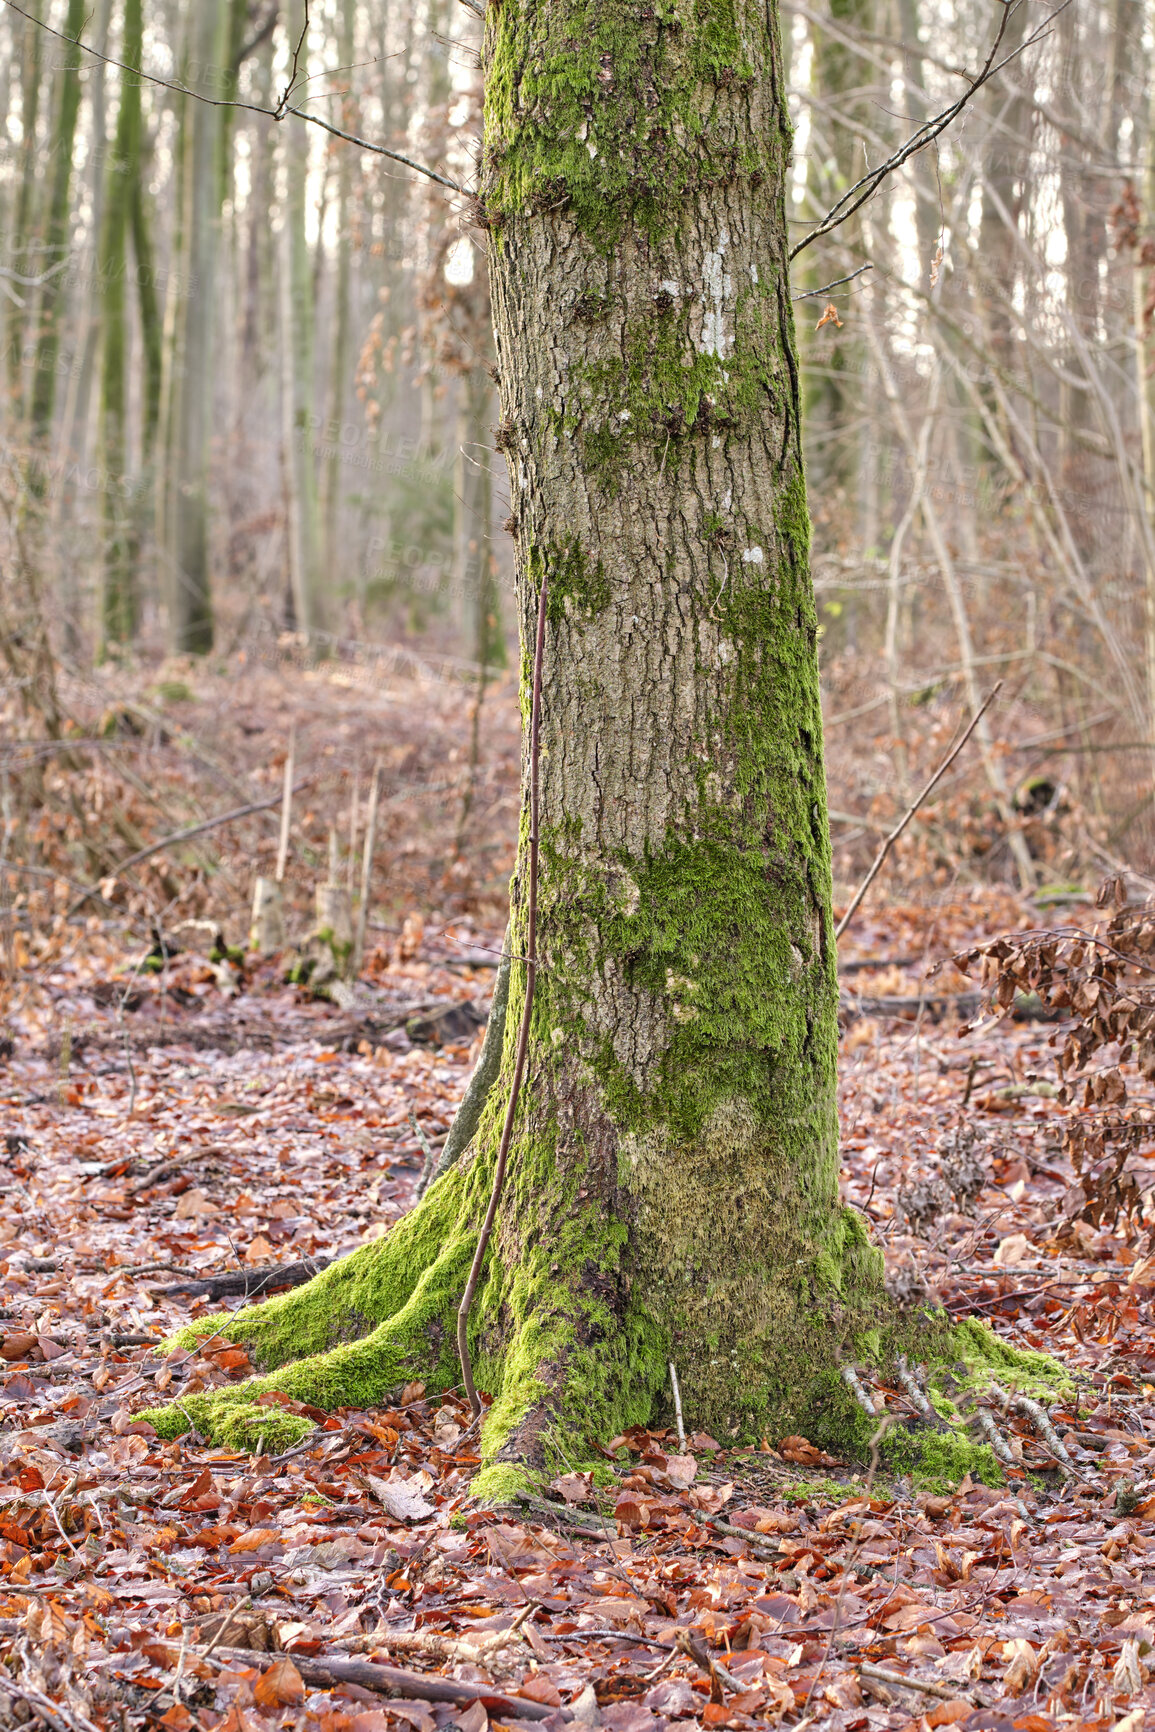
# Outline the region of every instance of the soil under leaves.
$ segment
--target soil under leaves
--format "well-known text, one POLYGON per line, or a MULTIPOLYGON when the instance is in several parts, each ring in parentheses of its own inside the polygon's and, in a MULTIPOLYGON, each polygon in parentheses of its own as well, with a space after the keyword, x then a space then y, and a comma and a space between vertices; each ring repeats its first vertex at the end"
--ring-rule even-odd
MULTIPOLYGON (((926 962, 1024 917, 1019 905, 986 892, 864 916, 848 949, 842 1083, 845 1195, 871 1217, 897 1288, 991 1320, 1009 1341, 1055 1353, 1077 1378, 1078 1398, 1052 1414, 1076 1470, 1063 1477, 1026 1418, 998 1416, 1016 1460, 1003 1489, 968 1485, 936 1497, 824 1458, 804 1439, 771 1439, 751 1454, 690 1431, 599 1440, 617 1481, 607 1488, 570 1474, 520 1520, 470 1504, 476 1444, 463 1403, 430 1403, 416 1384, 396 1409, 320 1415, 308 1444, 285 1459, 251 1460, 190 1440, 161 1445, 132 1415, 139 1408, 246 1375, 243 1349, 156 1356, 151 1345, 211 1306, 175 1284, 188 1278, 332 1257, 385 1230, 409 1205, 423 1157, 409 1115, 434 1144, 445 1133, 471 1067, 499 932, 423 936, 416 921, 372 956, 355 1013, 310 1000, 268 961, 231 978, 196 954, 173 959, 160 979, 96 934, 26 1001, 3 1078, 0 1172, 4 1428, 0 1436, 0 1623, 10 1684, 0 1673, 0 1716, 70 1727, 160 1724, 219 1732, 304 1724, 332 1732, 517 1723, 603 1725, 627 1732, 804 1722, 851 1732, 882 1726, 1139 1727, 1155 1699, 1148 1675, 1155 1579, 1155 1338, 1144 1244, 1072 1221, 1048 1024, 1011 1021, 961 1042, 951 998, 967 984, 952 973, 926 984, 926 962), (388 1697, 362 1683, 324 1681, 324 1664, 350 1654, 428 1676, 429 1696, 388 1697), (930 1695, 870 1676, 870 1667, 935 1685, 930 1695), (434 1699, 455 1678, 473 1706, 434 1699), (906 1000, 902 1015, 862 1015, 862 1007, 906 1000)), ((875 1388, 873 1398, 901 1416, 905 1395, 875 1388)))

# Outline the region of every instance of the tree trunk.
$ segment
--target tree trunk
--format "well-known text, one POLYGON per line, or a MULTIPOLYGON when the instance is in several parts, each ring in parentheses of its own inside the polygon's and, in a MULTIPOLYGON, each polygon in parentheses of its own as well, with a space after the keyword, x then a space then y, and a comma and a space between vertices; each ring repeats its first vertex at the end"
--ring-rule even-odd
MULTIPOLYGON (((72 369, 66 396, 58 450, 64 472, 57 498, 57 524, 67 537, 72 525, 76 504, 75 476, 87 451, 92 393, 100 348, 101 320, 94 296, 83 297, 79 310, 76 350, 79 359, 72 369)), ((94 58, 88 76, 90 111, 90 147, 85 179, 91 226, 82 267, 85 277, 98 271, 106 182, 106 66, 103 58, 94 58)), ((80 549, 67 545, 60 570, 61 623, 64 649, 74 662, 81 655, 84 614, 81 601, 80 549)), ((112 21, 112 0, 99 0, 92 43, 98 57, 107 55, 112 21)))
MULTIPOLYGON (((326 449, 322 505, 324 561, 330 589, 335 589, 348 568, 347 552, 341 545, 342 465, 341 428, 348 395, 351 354, 351 319, 352 265, 349 229, 354 160, 349 149, 342 149, 337 164, 337 254, 333 313, 334 329, 328 390, 329 421, 322 442, 326 449)), ((355 55, 355 0, 344 0, 340 14, 339 65, 351 69, 355 55)), ((341 125, 355 130, 354 102, 351 92, 342 111, 341 125)))
MULTIPOLYGON (((321 591, 319 494, 314 447, 314 314, 313 282, 306 227, 306 204, 308 169, 308 133, 304 124, 289 122, 285 137, 285 188, 280 266, 281 310, 282 414, 288 496, 288 542, 290 575, 296 630, 307 636, 325 624, 327 598, 321 591)), ((296 45, 308 15, 303 0, 296 0, 287 13, 289 36, 296 45)), ((308 51, 302 47, 302 75, 308 51)))
MULTIPOLYGON (((31 0, 25 11, 21 48, 21 175, 7 256, 12 267, 20 274, 33 277, 39 267, 34 243, 38 151, 37 130, 41 88, 43 32, 41 28, 42 0, 31 0)), ((9 390, 9 413, 14 423, 19 419, 24 392, 23 371, 26 309, 23 297, 5 299, 9 390)))
MULTIPOLYGON (((53 144, 55 161, 43 264, 45 270, 60 266, 68 254, 70 230, 70 197, 74 143, 81 96, 80 75, 81 49, 66 46, 60 76, 60 90, 53 144)), ((59 336, 60 271, 46 280, 41 291, 38 342, 31 414, 33 439, 45 448, 51 436, 55 403, 59 336)), ((86 19, 86 0, 70 0, 64 32, 74 41, 79 35, 86 19)))
MULTIPOLYGON (((129 502, 121 482, 127 467, 128 346, 127 321, 127 246, 135 183, 139 180, 141 116, 140 81, 128 70, 123 72, 107 205, 100 243, 100 278, 102 287, 103 337, 101 417, 101 461, 107 479, 104 494, 104 576, 101 613, 102 644, 126 644, 135 636, 138 612, 135 545, 129 502)), ((124 0, 123 58, 126 69, 141 65, 143 24, 142 0, 124 0)))
MULTIPOLYGON (((488 230, 501 401, 499 435, 512 480, 524 666, 542 581, 549 583, 542 719, 538 985, 505 1193, 469 1324, 476 1380, 494 1398, 483 1429, 482 1497, 507 1496, 530 1470, 582 1454, 586 1441, 669 1414, 668 1362, 676 1363, 687 1421, 727 1440, 796 1433, 862 1450, 872 1426, 837 1372, 840 1357, 888 1358, 916 1329, 893 1321, 861 1216, 839 1205, 836 1102, 837 987, 816 646, 783 199, 790 140, 776 10, 750 0, 704 8, 685 0, 645 13, 620 1, 506 4, 489 7, 485 48, 487 115, 480 204, 488 230)), ((441 1389, 459 1385, 453 1323, 488 1198, 526 987, 522 963, 513 964, 504 1063, 468 1152, 388 1235, 327 1270, 305 1289, 222 1322, 272 1375, 149 1416, 170 1436, 194 1422, 233 1439, 289 1435, 305 1422, 256 1402, 270 1388, 322 1405, 370 1403, 416 1374, 441 1389)), ((512 896, 511 952, 525 956, 528 853, 524 838, 512 896)))
MULTIPOLYGON (((212 356, 219 216, 221 109, 185 98, 189 134, 185 171, 188 177, 184 205, 188 236, 188 277, 177 312, 180 377, 174 383, 173 467, 171 509, 169 632, 173 653, 205 654, 213 645, 213 617, 210 581, 208 475, 214 375, 212 356)), ((222 0, 195 0, 190 38, 193 62, 193 89, 211 82, 225 50, 222 0)))

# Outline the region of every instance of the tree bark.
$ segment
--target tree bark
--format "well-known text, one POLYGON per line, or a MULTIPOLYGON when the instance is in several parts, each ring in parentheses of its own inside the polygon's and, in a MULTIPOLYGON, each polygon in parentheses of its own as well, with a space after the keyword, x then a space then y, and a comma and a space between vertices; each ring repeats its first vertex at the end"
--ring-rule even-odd
MULTIPOLYGON (((130 505, 122 483, 127 469, 128 347, 127 308, 127 246, 136 186, 140 176, 141 81, 125 70, 122 80, 108 196, 99 252, 103 323, 101 418, 101 457, 106 479, 103 501, 104 541, 104 576, 101 611, 102 643, 127 644, 134 637, 137 624, 136 547, 130 505)), ((122 57, 127 69, 141 65, 143 25, 142 0, 125 0, 122 57)))
MULTIPOLYGON (((622 0, 510 0, 488 9, 484 57, 487 103, 480 209, 488 230, 501 403, 498 441, 509 457, 524 669, 543 577, 550 583, 542 716, 538 983, 507 1187, 470 1320, 476 1382, 493 1397, 483 1430, 482 1498, 506 1496, 532 1471, 581 1454, 586 1440, 668 1415, 668 1362, 676 1364, 687 1421, 730 1441, 793 1432, 862 1448, 865 1419, 838 1372, 839 1357, 894 1355, 881 1263, 858 1215, 839 1204, 835 1091, 837 985, 816 644, 784 205, 790 139, 776 10, 750 0, 703 7, 681 0, 643 12, 622 0)), ((526 987, 522 962, 512 968, 503 1066, 469 1150, 391 1232, 280 1301, 192 1327, 183 1340, 222 1325, 271 1375, 149 1416, 170 1436, 195 1423, 235 1440, 288 1435, 307 1422, 258 1402, 272 1389, 321 1405, 366 1404, 415 1375, 442 1389, 460 1382, 452 1327, 489 1193, 526 987)), ((510 950, 526 953, 525 818, 512 899, 510 950)))
MULTIPOLYGON (((67 46, 60 74, 60 90, 53 144, 55 161, 43 260, 47 269, 59 265, 68 253, 70 230, 70 198, 73 150, 81 97, 80 76, 81 49, 67 46)), ((59 342, 60 274, 49 277, 41 291, 35 380, 32 399, 32 431, 34 439, 44 448, 51 437, 56 394, 56 370, 59 342)), ((86 17, 86 0, 70 0, 64 32, 74 40, 80 33, 86 17)))
MULTIPOLYGON (((337 163, 337 254, 333 296, 333 336, 328 387, 329 425, 324 439, 327 449, 323 479, 322 516, 325 567, 331 587, 336 588, 348 565, 340 537, 342 502, 342 458, 340 432, 348 396, 351 353, 352 252, 350 231, 354 160, 349 150, 342 150, 337 163)), ((343 0, 340 16, 339 41, 339 65, 351 69, 355 58, 355 0, 343 0)), ((351 92, 342 108, 341 125, 355 130, 355 105, 351 92)))
MULTIPOLYGON (((174 383, 170 542, 169 633, 173 653, 207 654, 213 645, 213 615, 210 579, 208 478, 214 378, 212 358, 219 216, 221 109, 185 98, 185 121, 189 129, 183 166, 187 179, 183 203, 187 232, 188 279, 180 291, 174 359, 181 373, 174 383)), ((192 87, 204 86, 221 65, 225 44, 223 0, 196 0, 191 16, 192 87)))
MULTIPOLYGON (((42 45, 45 37, 40 25, 43 0, 30 0, 24 20, 20 60, 21 98, 21 153, 20 186, 16 199, 8 255, 11 264, 21 275, 35 275, 38 261, 33 244, 36 206, 38 142, 37 131, 42 79, 42 45)), ((13 422, 19 421, 24 392, 23 375, 26 312, 24 299, 5 298, 10 411, 13 422)))
MULTIPOLYGON (((296 629, 307 636, 326 623, 327 611, 321 585, 321 551, 318 484, 314 448, 314 313, 313 281, 306 229, 306 198, 308 167, 308 128, 290 121, 286 133, 285 166, 286 187, 281 251, 282 383, 283 432, 288 486, 288 531, 289 561, 296 629)), ((296 0, 288 12, 289 35, 295 46, 307 18, 303 0, 296 0)))

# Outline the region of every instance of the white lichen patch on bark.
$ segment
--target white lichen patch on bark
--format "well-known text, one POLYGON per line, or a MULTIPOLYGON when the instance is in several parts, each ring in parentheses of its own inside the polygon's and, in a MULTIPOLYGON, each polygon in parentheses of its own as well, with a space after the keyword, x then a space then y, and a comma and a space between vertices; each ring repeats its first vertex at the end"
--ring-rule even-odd
POLYGON ((725 254, 730 240, 729 231, 724 226, 718 237, 716 247, 706 252, 703 263, 703 314, 698 346, 702 353, 724 358, 729 350, 726 332, 726 303, 733 298, 733 280, 726 268, 725 254))

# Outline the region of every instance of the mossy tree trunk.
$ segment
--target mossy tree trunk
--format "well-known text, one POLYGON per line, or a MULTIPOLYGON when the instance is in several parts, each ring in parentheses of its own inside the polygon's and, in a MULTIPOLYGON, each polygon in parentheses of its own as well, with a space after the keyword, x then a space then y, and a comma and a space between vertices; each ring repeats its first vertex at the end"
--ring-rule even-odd
MULTIPOLYGON (((66 46, 60 72, 59 100, 53 139, 53 177, 44 252, 45 268, 59 267, 67 256, 70 236, 70 196, 74 143, 81 96, 80 73, 81 50, 71 46, 82 30, 86 12, 85 0, 69 0, 64 33, 70 40, 66 46)), ((39 333, 31 413, 33 438, 42 446, 47 446, 52 434, 60 337, 60 279, 58 274, 48 277, 41 291, 39 333)))
MULTIPOLYGON (((173 653, 207 654, 212 650, 214 632, 210 569, 209 469, 213 411, 213 371, 211 363, 218 289, 216 274, 220 209, 222 110, 186 97, 183 121, 189 132, 180 147, 186 183, 182 193, 183 220, 187 228, 187 280, 179 299, 172 356, 173 378, 172 438, 168 458, 171 471, 168 490, 169 639, 173 653)), ((225 58, 227 15, 220 0, 198 0, 189 15, 193 89, 212 87, 225 58)))
MULTIPOLYGON (((783 198, 790 140, 776 15, 759 0, 671 0, 645 11, 624 0, 507 0, 488 9, 482 208, 488 228, 504 446, 512 485, 523 645, 530 644, 541 581, 550 583, 542 722, 538 988, 508 1181, 470 1326, 477 1384, 494 1398, 482 1434, 491 1496, 526 1469, 581 1456, 586 1440, 668 1412, 668 1361, 677 1366, 687 1420, 728 1439, 846 1427, 848 1396, 837 1371, 839 1356, 883 1352, 881 1259, 838 1196, 835 1088, 837 990, 816 645, 783 198)), ((285 1433, 284 1410, 258 1402, 272 1388, 320 1404, 371 1402, 414 1375, 444 1389, 459 1385, 453 1322, 485 1208, 524 994, 524 969, 514 962, 504 1064, 468 1153, 392 1231, 286 1297, 235 1315, 224 1326, 270 1375, 153 1415, 170 1432, 195 1419, 223 1438, 285 1433)), ((512 952, 525 952, 525 848, 512 891, 512 952)))
MULTIPOLYGON (((101 455, 107 479, 103 503, 105 540, 101 619, 103 644, 129 644, 135 635, 138 615, 136 558, 137 540, 127 488, 128 351, 127 290, 128 237, 139 206, 141 231, 147 241, 141 178, 141 82, 131 69, 141 67, 143 20, 142 0, 125 0, 123 15, 123 56, 124 66, 108 196, 99 251, 103 323, 101 410, 101 455)), ((153 311, 152 327, 142 318, 148 361, 144 449, 148 450, 155 427, 160 378, 154 286, 151 280, 151 254, 142 254, 137 240, 137 272, 143 294, 153 311)))

